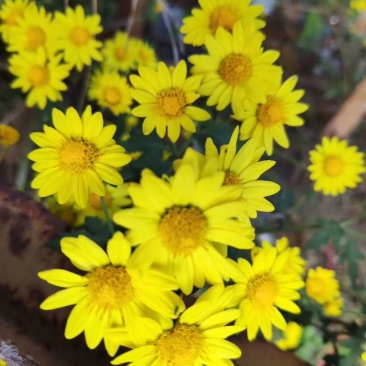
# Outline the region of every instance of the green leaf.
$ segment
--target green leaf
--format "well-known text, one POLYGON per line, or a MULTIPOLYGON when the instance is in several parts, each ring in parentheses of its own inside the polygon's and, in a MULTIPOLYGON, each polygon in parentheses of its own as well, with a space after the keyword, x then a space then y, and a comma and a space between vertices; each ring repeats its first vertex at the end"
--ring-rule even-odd
POLYGON ((327 244, 331 237, 331 234, 326 230, 321 230, 314 234, 308 241, 304 246, 304 250, 316 249, 320 249, 322 246, 327 244))

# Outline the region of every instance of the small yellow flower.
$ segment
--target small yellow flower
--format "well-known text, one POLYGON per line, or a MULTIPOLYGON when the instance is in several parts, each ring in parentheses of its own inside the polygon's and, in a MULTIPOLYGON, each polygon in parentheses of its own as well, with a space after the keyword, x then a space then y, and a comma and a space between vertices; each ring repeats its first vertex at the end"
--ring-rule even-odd
POLYGON ((296 349, 299 346, 303 332, 303 327, 298 324, 299 323, 293 322, 289 322, 286 328, 283 332, 283 338, 279 339, 274 343, 278 346, 277 347, 284 351, 296 349))
POLYGON ((12 88, 21 88, 23 93, 28 92, 26 99, 26 106, 31 107, 36 105, 41 109, 45 108, 48 100, 55 101, 63 100, 60 92, 67 90, 67 86, 63 80, 69 76, 69 67, 60 63, 62 57, 59 55, 48 58, 44 49, 40 47, 36 53, 30 52, 23 52, 20 54, 14 54, 9 60, 10 65, 9 70, 16 78, 11 85, 12 88))
POLYGON ((145 66, 149 67, 154 68, 157 66, 157 56, 155 52, 154 48, 147 43, 140 39, 133 38, 129 41, 131 42, 131 47, 133 47, 136 49, 135 52, 136 61, 135 68, 137 68, 140 66, 145 66))
POLYGON ((114 185, 123 184, 123 179, 117 169, 131 162, 131 157, 125 153, 125 149, 117 144, 113 138, 116 129, 116 125, 103 126, 103 118, 100 112, 92 114, 91 107, 88 106, 81 117, 73 107, 68 108, 65 114, 54 108, 52 115, 54 127, 44 126, 44 132, 35 132, 30 135, 31 139, 40 147, 29 154, 28 158, 35 162, 32 167, 38 174, 31 183, 32 188, 39 189, 39 197, 45 197, 55 194, 60 205, 69 202, 71 198, 82 208, 86 207, 91 192, 101 196, 107 194, 104 182, 114 185))
POLYGON ((96 100, 100 106, 110 109, 115 116, 122 114, 128 113, 133 102, 131 94, 131 89, 125 77, 120 76, 118 72, 98 71, 92 76, 90 83, 88 94, 89 100, 96 100))
POLYGON ((85 65, 89 66, 93 60, 102 61, 102 56, 99 50, 102 46, 102 42, 96 40, 95 36, 102 32, 102 28, 100 24, 101 19, 99 14, 85 15, 84 9, 81 5, 77 5, 75 9, 68 7, 65 14, 60 12, 55 12, 55 23, 56 29, 59 35, 59 39, 56 46, 57 49, 63 51, 65 62, 69 64, 71 67, 75 66, 78 71, 81 71, 85 65))
POLYGON ((333 317, 337 317, 341 315, 344 303, 343 299, 342 297, 338 297, 324 304, 323 309, 325 315, 333 317))
POLYGON ((0 146, 8 147, 13 145, 17 143, 20 139, 20 135, 19 131, 11 126, 4 124, 0 124, 0 146))
POLYGON ((306 281, 306 292, 309 297, 313 299, 320 304, 324 305, 327 303, 331 302, 335 299, 340 297, 339 284, 338 280, 335 277, 335 271, 323 268, 318 266, 316 269, 309 269, 306 281))
POLYGON ((364 153, 358 151, 358 146, 348 146, 347 140, 340 140, 335 136, 331 138, 327 137, 322 138, 321 144, 316 145, 315 149, 309 152, 311 163, 308 168, 310 172, 310 179, 315 181, 314 188, 315 191, 320 191, 325 195, 335 196, 345 193, 347 188, 355 188, 362 180, 361 174, 366 173, 366 168, 364 158, 364 153))
POLYGON ((362 12, 366 10, 366 0, 350 0, 350 9, 352 9, 358 12, 362 12))

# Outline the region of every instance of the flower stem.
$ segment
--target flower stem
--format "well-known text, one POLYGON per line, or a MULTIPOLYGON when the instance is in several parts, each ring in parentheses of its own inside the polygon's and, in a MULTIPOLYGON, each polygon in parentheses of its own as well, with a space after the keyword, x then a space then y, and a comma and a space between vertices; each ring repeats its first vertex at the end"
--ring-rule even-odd
POLYGON ((103 211, 104 214, 106 219, 107 225, 112 235, 115 231, 114 226, 108 211, 105 199, 102 195, 100 198, 103 211))

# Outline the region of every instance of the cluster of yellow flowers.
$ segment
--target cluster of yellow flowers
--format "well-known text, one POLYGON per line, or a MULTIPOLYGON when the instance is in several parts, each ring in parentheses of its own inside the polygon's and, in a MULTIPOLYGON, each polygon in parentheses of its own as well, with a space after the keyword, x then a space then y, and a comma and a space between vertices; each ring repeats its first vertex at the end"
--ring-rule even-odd
MULTIPOLYGON (((87 346, 93 349, 103 341, 109 356, 115 356, 120 346, 132 349, 115 358, 111 363, 147 366, 185 365, 230 366, 241 354, 240 348, 225 339, 246 329, 249 340, 254 340, 260 331, 267 340, 273 340, 273 326, 285 332, 288 326, 282 311, 298 315, 301 310, 296 303, 305 284, 303 279, 306 263, 301 257, 299 249, 290 247, 287 238, 279 239, 274 246, 267 242, 254 246, 255 232, 252 221, 259 212, 271 212, 275 207, 266 199, 280 190, 279 184, 259 178, 276 163, 272 160, 261 160, 264 154, 272 155, 275 143, 284 148, 290 147, 284 126, 301 126, 304 122, 300 115, 309 107, 300 101, 305 91, 296 89, 297 76, 282 80, 282 68, 274 64, 280 52, 263 49, 263 6, 251 4, 250 0, 199 0, 200 8, 184 19, 182 29, 185 43, 204 48, 204 53, 190 55, 191 70, 183 60, 173 67, 156 60, 155 53, 148 45, 120 31, 104 44, 94 38, 102 31, 99 14, 86 15, 80 5, 52 15, 29 0, 6 0, 0 9, 1 33, 12 55, 9 60, 11 72, 16 78, 12 86, 28 93, 26 104, 44 109, 48 100, 56 101, 67 88, 65 81, 73 67, 80 71, 94 60, 100 63, 91 78, 88 97, 116 115, 129 113, 134 99, 137 105, 130 111, 134 116, 143 118, 142 129, 146 136, 155 130, 158 136, 176 143, 184 131, 196 133, 196 123, 210 120, 210 114, 196 102, 202 97, 218 111, 229 109, 233 119, 239 122, 227 143, 219 146, 208 137, 202 153, 188 146, 181 158, 174 161, 171 171, 162 177, 147 168, 142 171, 140 181, 125 183, 120 170, 133 159, 114 139, 116 124, 104 125, 103 115, 87 106, 81 115, 71 106, 64 112, 54 108, 52 115, 53 127, 45 125, 43 132, 32 132, 31 139, 39 147, 28 155, 37 174, 31 184, 41 197, 50 197, 66 219, 81 225, 87 215, 101 216, 102 209, 107 207, 117 228, 104 250, 87 236, 68 237, 61 239, 61 249, 78 270, 78 274, 58 268, 40 272, 40 278, 62 289, 49 297, 41 304, 41 309, 48 310, 74 305, 66 324, 65 335, 68 340, 84 333, 87 346), (244 259, 246 252, 236 262, 227 256, 229 247, 251 251, 251 260, 244 259), (199 288, 201 294, 190 307, 182 299, 183 295, 193 295, 199 288), (80 212, 72 217, 75 203, 80 212), (247 141, 238 149, 238 139, 247 141)), ((312 154, 311 179, 316 180, 315 189, 334 196, 356 186, 365 170, 363 155, 345 143, 325 138, 312 154)), ((322 304, 327 314, 336 316, 342 300, 338 288, 316 289, 327 275, 318 269, 309 271, 306 287, 307 294, 322 304)))

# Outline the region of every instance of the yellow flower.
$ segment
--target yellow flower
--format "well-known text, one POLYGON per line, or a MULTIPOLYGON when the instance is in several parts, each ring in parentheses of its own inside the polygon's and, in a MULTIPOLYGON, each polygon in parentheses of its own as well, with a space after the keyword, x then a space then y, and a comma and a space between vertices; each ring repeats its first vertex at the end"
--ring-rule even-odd
POLYGON ((126 32, 117 31, 113 39, 106 40, 104 45, 102 49, 102 53, 104 58, 103 63, 107 70, 128 72, 130 69, 134 69, 137 57, 137 49, 133 42, 131 43, 129 38, 126 32))
MULTIPOLYGON (((225 310, 222 305, 223 301, 213 301, 205 298, 205 293, 195 303, 183 312, 177 320, 175 325, 169 328, 156 327, 150 332, 151 338, 149 342, 123 354, 114 359, 111 363, 114 365, 124 364, 131 365, 138 364, 141 366, 163 366, 167 365, 178 366, 193 365, 197 366, 210 365, 215 365, 235 366, 231 359, 238 359, 241 355, 241 351, 239 347, 225 339, 230 336, 243 330, 241 326, 226 325, 234 320, 239 316, 240 311, 236 309, 225 310)), ((124 330, 117 330, 114 336, 118 342, 118 338, 125 339, 124 330)))
POLYGON ((1 4, 0 11, 0 32, 5 43, 8 43, 10 38, 12 28, 18 24, 18 20, 22 18, 25 10, 29 4, 29 0, 6 0, 1 4))
POLYGON ((244 26, 238 21, 234 26, 232 34, 220 26, 214 36, 206 36, 205 44, 208 55, 194 55, 189 57, 189 61, 194 65, 191 70, 192 74, 204 76, 202 84, 198 90, 203 96, 208 96, 207 105, 211 106, 216 105, 216 110, 222 110, 231 104, 234 112, 242 108, 244 101, 248 99, 255 103, 266 103, 266 94, 274 92, 282 71, 280 67, 272 65, 280 55, 278 51, 270 50, 263 52, 262 41, 262 35, 252 26, 248 25, 244 26))
POLYGON ((296 314, 300 313, 300 308, 292 301, 301 298, 298 290, 304 286, 303 281, 292 276, 288 276, 284 268, 289 255, 286 251, 278 254, 275 248, 265 248, 253 258, 252 266, 246 259, 238 258, 238 264, 242 273, 242 277, 234 279, 238 299, 240 302, 239 307, 242 311, 241 316, 236 320, 236 324, 247 328, 248 338, 251 341, 256 338, 259 328, 265 337, 269 342, 272 338, 272 324, 276 327, 282 330, 286 330, 286 322, 279 309, 296 314))
MULTIPOLYGON (((108 185, 106 187, 106 193, 104 197, 109 215, 112 216, 116 212, 122 208, 131 205, 131 200, 128 194, 128 184, 123 184, 116 187, 108 185)), ((105 220, 105 215, 102 206, 101 201, 101 197, 95 193, 91 193, 86 207, 82 209, 75 207, 76 217, 76 221, 74 226, 80 226, 84 224, 86 217, 98 217, 103 220, 105 220)))
POLYGON ((178 140, 182 128, 190 132, 195 132, 196 128, 193 121, 207 121, 210 117, 209 113, 202 109, 191 105, 201 96, 196 92, 200 84, 202 76, 192 76, 187 78, 187 67, 185 61, 180 61, 176 67, 169 69, 165 63, 159 61, 157 71, 147 67, 140 67, 139 72, 140 76, 134 75, 130 75, 130 80, 134 88, 132 92, 132 96, 140 105, 132 110, 132 114, 139 117, 145 117, 143 124, 143 133, 148 136, 155 128, 159 137, 163 138, 167 132, 169 138, 173 143, 178 140))
POLYGON ((113 137, 116 130, 116 125, 103 126, 103 118, 100 112, 92 114, 91 107, 88 106, 81 117, 75 109, 71 107, 67 109, 66 114, 55 108, 52 113, 54 128, 44 125, 44 132, 37 132, 30 134, 31 138, 40 148, 33 151, 28 155, 29 159, 35 162, 33 168, 38 174, 31 183, 32 188, 39 189, 39 197, 45 197, 57 193, 57 199, 60 204, 66 203, 72 198, 82 208, 86 206, 91 191, 100 196, 106 195, 104 182, 114 185, 123 184, 123 179, 117 169, 131 162, 131 157, 125 154, 125 149, 114 142, 113 137))
POLYGON ((199 178, 196 170, 189 164, 181 164, 169 181, 159 178, 146 168, 143 172, 140 184, 134 183, 130 184, 129 192, 134 204, 133 208, 120 211, 115 214, 113 218, 116 223, 129 229, 128 237, 134 245, 140 244, 137 250, 142 261, 148 265, 154 263, 172 272, 176 277, 182 291, 186 294, 191 294, 194 285, 199 288, 203 287, 206 281, 212 284, 220 283, 239 273, 236 266, 226 258, 227 245, 241 249, 250 249, 253 245, 254 231, 249 222, 242 222, 235 219, 242 211, 244 204, 239 199, 241 192, 240 187, 230 186, 222 186, 224 179, 224 172, 220 172, 204 178, 199 178))
POLYGON ((11 85, 12 88, 21 88, 23 93, 28 92, 26 99, 26 106, 31 107, 36 105, 41 109, 46 108, 47 100, 56 101, 62 100, 62 96, 60 92, 67 90, 67 85, 62 81, 69 76, 69 67, 60 63, 61 59, 61 55, 53 56, 48 59, 45 50, 40 47, 36 53, 30 52, 23 52, 20 54, 14 54, 9 60, 10 65, 9 70, 16 78, 11 85))
POLYGON ((274 343, 278 346, 277 347, 284 351, 296 349, 299 346, 303 332, 303 327, 298 324, 299 323, 293 322, 289 322, 286 327, 286 328, 283 332, 283 338, 279 339, 274 343))
POLYGON ((88 94, 89 100, 96 100, 101 107, 109 108, 115 116, 127 113, 130 111, 130 107, 132 103, 131 89, 125 77, 121 77, 118 72, 98 71, 92 76, 90 83, 88 94))
MULTIPOLYGON (((285 273, 289 275, 293 275, 302 277, 305 271, 306 262, 301 256, 301 252, 299 247, 289 247, 289 241, 287 237, 283 237, 275 241, 275 247, 278 253, 286 252, 288 253, 288 257, 285 264, 283 269, 285 273)), ((262 248, 271 248, 272 244, 264 239, 261 243, 262 248)), ((256 247, 252 249, 252 254, 256 255, 261 249, 260 247, 256 247)))
POLYGON ((306 292, 309 297, 313 299, 320 304, 324 305, 325 304, 332 301, 337 298, 340 297, 339 284, 338 280, 335 277, 335 271, 323 268, 318 266, 316 269, 309 269, 308 274, 306 281, 306 292))
POLYGON ((350 0, 350 9, 352 9, 358 12, 362 12, 366 10, 366 0, 350 0))
MULTIPOLYGON (((241 199, 245 202, 244 211, 251 219, 257 217, 257 211, 270 212, 274 210, 274 206, 264 197, 277 193, 281 187, 276 183, 257 179, 262 174, 273 166, 276 162, 269 160, 259 161, 264 152, 264 148, 257 146, 257 140, 253 139, 249 141, 237 151, 237 142, 239 130, 237 126, 231 137, 229 144, 221 146, 220 153, 218 151, 211 138, 207 139, 205 157, 210 168, 216 171, 221 171, 225 172, 224 185, 230 185, 239 186, 242 191, 241 199), (215 164, 211 161, 215 158, 215 164)), ((206 174, 210 170, 206 168, 206 174)))
POLYGON ((44 7, 37 7, 36 3, 31 2, 24 12, 23 17, 17 19, 17 24, 12 27, 11 34, 8 41, 8 51, 21 53, 25 51, 28 52, 35 52, 40 48, 45 48, 48 54, 53 54, 55 50, 55 45, 57 41, 58 37, 52 21, 52 14, 47 12, 44 7))
POLYGON ((325 315, 333 317, 337 317, 341 315, 342 315, 343 302, 343 298, 341 296, 330 301, 325 303, 323 307, 323 312, 324 310, 325 315))
POLYGON ((199 0, 200 9, 194 8, 192 11, 192 15, 183 19, 183 25, 180 30, 182 34, 187 34, 184 38, 184 43, 193 45, 194 46, 200 46, 204 45, 206 35, 214 35, 218 28, 221 27, 230 32, 233 30, 235 23, 240 22, 244 25, 253 23, 256 29, 263 28, 265 24, 265 22, 256 18, 263 13, 263 5, 250 5, 251 0, 199 0))
POLYGON ((0 124, 0 146, 7 147, 11 146, 15 144, 19 141, 20 135, 18 130, 13 127, 9 125, 4 124, 0 124))
POLYGON ((363 365, 366 365, 366 352, 363 352, 361 355, 361 360, 363 361, 363 365))
POLYGON ((89 15, 85 15, 83 7, 81 5, 77 5, 75 9, 68 7, 65 14, 58 12, 55 13, 55 19, 56 29, 59 34, 57 49, 63 51, 65 62, 69 64, 71 67, 76 66, 77 71, 81 71, 85 65, 91 65, 92 60, 102 61, 102 56, 99 49, 102 45, 101 41, 96 41, 95 36, 103 31, 100 23, 101 19, 99 14, 89 15))
POLYGON ((304 121, 297 115, 304 112, 308 109, 308 105, 303 103, 298 103, 304 94, 304 90, 299 90, 293 91, 298 79, 296 76, 288 78, 282 85, 279 79, 274 91, 266 96, 266 101, 262 103, 256 103, 246 100, 241 109, 238 109, 233 117, 242 121, 240 132, 241 138, 245 140, 251 137, 258 137, 260 141, 259 144, 264 145, 268 155, 273 154, 273 141, 277 142, 282 148, 289 148, 289 141, 284 127, 285 125, 295 127, 303 125, 304 121))
POLYGON ((136 68, 140 66, 144 66, 152 68, 155 68, 157 65, 157 55, 156 57, 155 49, 152 47, 147 43, 140 39, 134 38, 130 39, 131 47, 135 48, 136 63, 135 68, 136 68))
POLYGON ((138 264, 131 253, 131 246, 121 232, 116 232, 108 242, 106 252, 97 244, 81 234, 76 238, 68 237, 61 239, 61 250, 78 269, 87 273, 82 275, 61 269, 54 269, 38 272, 40 278, 56 286, 66 288, 59 291, 45 299, 40 306, 42 310, 51 310, 68 306, 75 304, 67 320, 65 331, 65 338, 71 339, 84 332, 87 346, 92 349, 98 346, 104 337, 107 330, 113 326, 125 326, 130 337, 137 340, 144 337, 144 329, 136 326, 138 319, 151 315, 158 314, 166 319, 166 324, 172 324, 171 318, 177 317, 175 309, 182 309, 184 305, 179 296, 172 291, 178 288, 176 282, 166 274, 152 269, 147 272, 141 272, 138 264))
POLYGON ((0 366, 8 366, 8 363, 2 359, 0 359, 0 366))
POLYGON ((340 140, 335 136, 331 138, 327 137, 323 137, 320 145, 316 145, 315 150, 309 151, 311 165, 307 168, 310 172, 310 179, 315 181, 314 190, 319 191, 326 195, 336 196, 340 194, 344 194, 347 188, 355 188, 362 180, 360 175, 366 171, 364 159, 364 153, 358 151, 358 146, 349 146, 346 140, 340 140))

